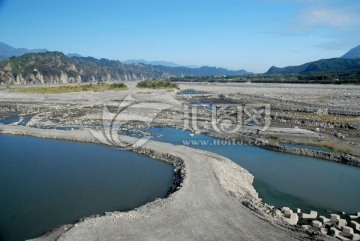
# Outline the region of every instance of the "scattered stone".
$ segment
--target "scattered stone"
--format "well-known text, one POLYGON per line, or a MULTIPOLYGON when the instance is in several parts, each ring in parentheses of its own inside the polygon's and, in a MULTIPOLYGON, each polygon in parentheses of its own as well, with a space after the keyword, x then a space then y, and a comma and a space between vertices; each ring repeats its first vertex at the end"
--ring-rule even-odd
POLYGON ((329 231, 327 228, 320 228, 320 232, 324 235, 327 235, 329 231))
POLYGON ((335 133, 334 136, 340 139, 346 138, 345 137, 343 134, 339 133, 335 133))
POLYGON ((305 230, 308 230, 312 227, 309 225, 302 225, 301 227, 305 230))

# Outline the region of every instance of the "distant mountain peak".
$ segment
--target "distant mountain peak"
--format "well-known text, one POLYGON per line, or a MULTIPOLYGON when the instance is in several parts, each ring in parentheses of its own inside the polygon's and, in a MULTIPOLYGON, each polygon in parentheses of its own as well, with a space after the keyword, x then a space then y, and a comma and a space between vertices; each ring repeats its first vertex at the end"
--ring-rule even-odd
POLYGON ((341 57, 344 58, 351 59, 355 59, 360 58, 360 45, 351 49, 345 54, 341 57))
POLYGON ((65 56, 72 58, 70 57, 84 57, 82 55, 75 53, 70 53, 65 56))
POLYGON ((327 72, 327 73, 331 72, 352 71, 356 70, 360 70, 360 59, 333 58, 329 59, 323 59, 316 61, 306 63, 301 65, 295 66, 289 66, 281 68, 273 66, 265 73, 267 74, 305 74, 314 73, 327 72))
POLYGON ((5 43, 1 42, 0 43, 0 59, 5 59, 14 56, 20 56, 27 53, 39 53, 46 52, 49 50, 45 49, 35 49, 17 48, 13 47, 5 43))
POLYGON ((142 64, 155 65, 159 65, 169 67, 182 67, 182 66, 172 62, 166 61, 148 61, 144 59, 133 59, 129 60, 121 61, 125 64, 137 64, 141 63, 142 64))
MULTIPOLYGON (((2 60, 6 59, 10 57, 16 56, 20 56, 29 53, 43 53, 48 52, 48 50, 44 48, 40 49, 35 49, 17 48, 13 47, 5 43, 1 42, 0 43, 0 60, 2 60)), ((82 57, 81 55, 74 53, 70 53, 65 56, 69 57, 82 57)))

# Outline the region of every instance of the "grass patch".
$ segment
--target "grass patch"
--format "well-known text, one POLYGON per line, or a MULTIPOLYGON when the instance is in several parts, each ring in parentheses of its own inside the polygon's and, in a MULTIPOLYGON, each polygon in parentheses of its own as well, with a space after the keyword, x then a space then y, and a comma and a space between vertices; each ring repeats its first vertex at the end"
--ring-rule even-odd
POLYGON ((108 90, 124 90, 128 89, 126 85, 122 83, 112 84, 104 84, 100 83, 102 84, 87 84, 71 85, 49 86, 45 86, 29 87, 17 88, 12 90, 13 92, 26 93, 52 94, 69 93, 74 92, 89 91, 100 92, 108 90))
POLYGON ((334 147, 333 145, 329 144, 323 144, 325 145, 321 145, 321 147, 324 147, 331 150, 331 151, 343 154, 347 154, 349 150, 341 148, 334 147))
POLYGON ((179 89, 179 87, 177 84, 170 81, 160 80, 145 80, 147 81, 142 81, 138 83, 137 82, 137 87, 142 88, 159 89, 179 89))

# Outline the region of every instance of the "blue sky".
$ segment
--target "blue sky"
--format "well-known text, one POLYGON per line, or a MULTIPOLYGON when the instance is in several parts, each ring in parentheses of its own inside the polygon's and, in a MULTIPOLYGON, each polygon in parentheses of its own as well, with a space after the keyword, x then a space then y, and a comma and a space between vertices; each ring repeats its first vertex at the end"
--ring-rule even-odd
POLYGON ((278 66, 296 65, 315 60, 340 56, 351 48, 360 44, 360 0, 193 0, 24 0, 0 0, 0 41, 16 47, 39 48, 62 51, 66 53, 78 53, 85 56, 101 57, 119 60, 134 59, 163 60, 185 65, 204 65, 224 67, 232 69, 244 69, 255 72, 264 72, 273 65, 278 66))

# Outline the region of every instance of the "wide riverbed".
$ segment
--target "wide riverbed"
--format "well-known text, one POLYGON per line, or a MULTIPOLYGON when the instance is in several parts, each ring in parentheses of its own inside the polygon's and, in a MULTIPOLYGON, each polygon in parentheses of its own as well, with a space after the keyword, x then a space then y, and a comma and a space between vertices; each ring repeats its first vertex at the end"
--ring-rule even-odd
POLYGON ((352 213, 360 211, 360 168, 325 160, 267 150, 259 147, 247 145, 241 145, 234 143, 216 139, 208 136, 198 134, 190 136, 190 132, 172 128, 151 128, 147 130, 152 133, 154 137, 153 140, 166 142, 181 145, 186 145, 193 148, 201 149, 213 152, 229 158, 246 169, 255 176, 254 185, 260 196, 267 203, 273 205, 279 208, 286 206, 293 208, 300 208, 305 211, 313 209, 325 214, 327 210, 332 211, 352 213))
POLYGON ((165 197, 173 180, 173 170, 172 165, 134 153, 100 145, 50 140, 28 137, 0 135, 0 241, 18 241, 39 236, 45 232, 62 224, 73 223, 80 218, 109 211, 133 209, 158 198, 165 197))

